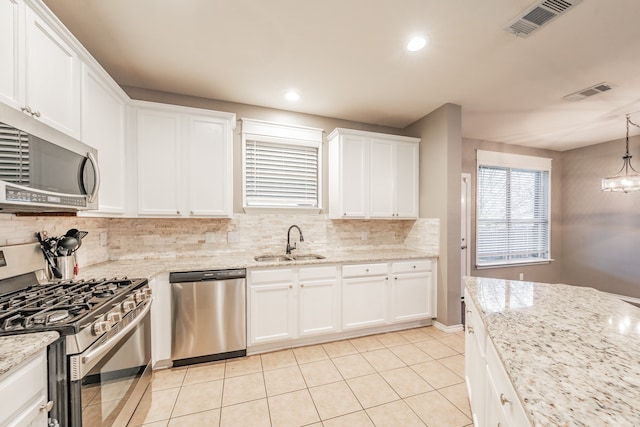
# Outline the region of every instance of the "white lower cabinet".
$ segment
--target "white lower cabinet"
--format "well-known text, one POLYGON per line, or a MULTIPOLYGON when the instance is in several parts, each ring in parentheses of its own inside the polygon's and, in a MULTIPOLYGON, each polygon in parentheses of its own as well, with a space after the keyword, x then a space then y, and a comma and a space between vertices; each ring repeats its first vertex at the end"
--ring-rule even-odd
POLYGON ((509 426, 522 427, 531 425, 527 417, 523 407, 513 387, 491 340, 488 336, 479 311, 469 295, 465 290, 465 377, 473 418, 474 425, 478 427, 489 426, 493 427, 500 426, 505 427, 509 426))
POLYGON ((39 427, 46 426, 48 418, 47 403, 47 367, 46 350, 42 350, 25 362, 0 377, 0 392, 2 396, 0 403, 0 426, 16 426, 39 427))
POLYGON ((391 265, 391 322, 398 322, 435 317, 435 301, 434 294, 435 286, 434 279, 436 276, 434 269, 434 263, 430 260, 413 260, 415 261, 396 262, 391 265))
POLYGON ((343 329, 360 328, 379 325, 387 323, 388 279, 388 263, 383 263, 370 264, 346 265, 342 268, 342 294, 343 302, 342 311, 343 329))
POLYGON ((249 296, 248 305, 249 345, 288 340, 306 336, 332 332, 339 329, 338 272, 337 266, 302 267, 283 269, 270 269, 250 270, 248 276, 249 296))

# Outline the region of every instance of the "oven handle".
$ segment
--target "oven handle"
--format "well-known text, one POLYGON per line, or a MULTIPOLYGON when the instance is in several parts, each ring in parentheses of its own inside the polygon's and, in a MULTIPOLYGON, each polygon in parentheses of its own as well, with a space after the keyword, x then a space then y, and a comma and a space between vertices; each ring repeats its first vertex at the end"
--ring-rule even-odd
POLYGON ((89 364, 93 359, 102 355, 113 348, 118 342, 123 335, 125 335, 139 324, 150 310, 152 299, 150 299, 149 302, 141 312, 139 312, 135 319, 120 330, 117 334, 105 341, 105 342, 82 357, 83 364, 89 364))

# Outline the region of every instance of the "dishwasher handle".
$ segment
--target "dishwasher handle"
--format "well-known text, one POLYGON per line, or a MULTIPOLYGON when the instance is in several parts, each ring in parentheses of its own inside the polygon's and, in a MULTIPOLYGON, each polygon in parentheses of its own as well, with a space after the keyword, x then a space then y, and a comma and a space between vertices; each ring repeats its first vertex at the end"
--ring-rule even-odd
POLYGON ((246 278, 246 268, 240 269, 210 270, 204 270, 184 272, 171 272, 169 278, 169 283, 184 283, 221 280, 240 279, 246 278))

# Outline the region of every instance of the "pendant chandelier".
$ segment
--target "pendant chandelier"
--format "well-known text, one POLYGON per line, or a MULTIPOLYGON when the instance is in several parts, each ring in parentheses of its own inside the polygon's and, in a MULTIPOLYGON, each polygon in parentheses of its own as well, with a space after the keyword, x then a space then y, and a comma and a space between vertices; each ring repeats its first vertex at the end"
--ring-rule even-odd
POLYGON ((629 113, 626 117, 627 124, 626 129, 626 151, 623 157, 623 167, 615 176, 603 178, 602 181, 602 191, 617 192, 622 192, 626 193, 640 190, 640 173, 634 169, 630 162, 632 157, 629 153, 629 124, 640 128, 640 125, 631 122, 629 113))

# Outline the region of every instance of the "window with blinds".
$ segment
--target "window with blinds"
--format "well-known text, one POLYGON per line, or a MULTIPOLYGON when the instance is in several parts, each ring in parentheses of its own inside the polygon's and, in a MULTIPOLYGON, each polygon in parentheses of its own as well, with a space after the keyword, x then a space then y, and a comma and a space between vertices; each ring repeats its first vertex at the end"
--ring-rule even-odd
POLYGON ((322 134, 321 130, 243 119, 243 160, 244 208, 267 208, 320 209, 320 153, 322 134))
POLYGON ((477 267, 485 267, 550 261, 550 182, 551 160, 542 158, 478 151, 476 255, 477 267))

